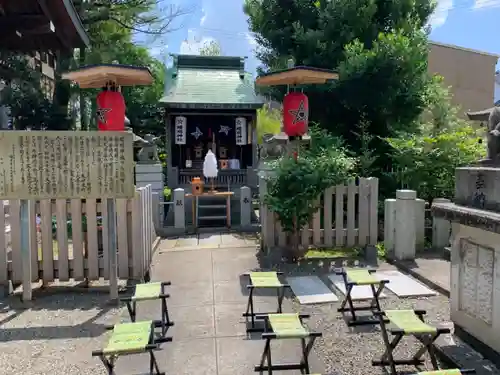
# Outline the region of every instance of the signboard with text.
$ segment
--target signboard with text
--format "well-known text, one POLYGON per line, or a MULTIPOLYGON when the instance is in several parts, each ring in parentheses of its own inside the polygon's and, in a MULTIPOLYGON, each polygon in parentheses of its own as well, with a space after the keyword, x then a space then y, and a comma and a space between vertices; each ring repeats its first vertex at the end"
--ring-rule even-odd
POLYGON ((126 132, 27 131, 0 131, 0 199, 24 199, 117 198, 133 198, 135 193, 134 181, 133 134, 126 132))

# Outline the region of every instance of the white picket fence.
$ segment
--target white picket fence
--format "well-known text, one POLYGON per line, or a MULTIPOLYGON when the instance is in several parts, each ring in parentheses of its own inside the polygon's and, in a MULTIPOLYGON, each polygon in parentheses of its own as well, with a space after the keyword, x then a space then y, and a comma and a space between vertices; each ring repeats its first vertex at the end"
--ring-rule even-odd
MULTIPOLYGON (((320 198, 323 204, 314 216, 310 225, 301 230, 301 245, 309 247, 349 247, 369 245, 376 245, 378 237, 378 178, 359 178, 357 184, 354 180, 345 185, 340 185, 326 189, 320 198)), ((287 246, 287 238, 275 214, 262 202, 267 189, 265 180, 261 178, 260 183, 261 205, 260 215, 262 231, 262 240, 264 247, 268 249, 277 246, 287 246)))
MULTIPOLYGON (((28 201, 31 206, 29 221, 31 239, 30 243, 31 281, 47 283, 55 280, 64 281, 97 280, 101 278, 109 280, 110 270, 108 266, 108 234, 106 230, 108 218, 104 201, 99 203, 94 199, 51 200, 47 199, 38 201, 28 201)), ((151 185, 137 189, 134 199, 116 199, 118 278, 125 279, 141 280, 150 267, 154 242, 156 237, 153 221, 152 198, 151 185)), ((0 200, 0 212, 5 212, 0 217, 0 233, 0 285, 8 286, 10 281, 15 285, 23 282, 20 215, 20 200, 10 200, 8 205, 0 200)))

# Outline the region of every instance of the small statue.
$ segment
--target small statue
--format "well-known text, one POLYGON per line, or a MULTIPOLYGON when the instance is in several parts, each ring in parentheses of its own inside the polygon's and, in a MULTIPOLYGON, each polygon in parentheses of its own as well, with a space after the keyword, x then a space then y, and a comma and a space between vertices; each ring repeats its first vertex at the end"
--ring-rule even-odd
POLYGON ((144 141, 146 142, 138 153, 138 161, 142 163, 154 163, 159 161, 157 146, 157 141, 161 138, 155 136, 151 134, 146 134, 144 137, 144 141))
POLYGON ((270 134, 263 134, 263 142, 259 149, 259 153, 260 159, 265 160, 272 158, 277 158, 283 155, 286 151, 286 147, 284 143, 279 141, 274 135, 270 134))
POLYGON ((490 113, 488 120, 487 145, 487 159, 484 161, 495 162, 500 162, 500 107, 494 107, 490 113))

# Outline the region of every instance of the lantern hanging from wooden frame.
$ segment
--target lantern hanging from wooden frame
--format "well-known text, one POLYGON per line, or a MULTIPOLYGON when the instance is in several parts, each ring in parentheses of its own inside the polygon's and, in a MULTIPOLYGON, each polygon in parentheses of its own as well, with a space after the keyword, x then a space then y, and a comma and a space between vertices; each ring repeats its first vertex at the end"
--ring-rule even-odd
MULTIPOLYGON (((289 60, 287 69, 267 73, 259 76, 256 80, 256 86, 280 86, 295 87, 305 85, 323 85, 338 79, 338 73, 331 70, 305 66, 294 66, 293 60, 289 60)), ((291 92, 285 96, 283 104, 283 130, 289 137, 302 136, 307 133, 309 108, 307 96, 299 92, 291 92)))
POLYGON ((97 111, 97 125, 99 131, 125 131, 125 102, 123 96, 116 85, 110 81, 96 97, 97 111))
POLYGON ((309 108, 308 97, 304 94, 300 92, 290 92, 285 97, 283 103, 283 131, 290 137, 301 136, 307 133, 308 127, 308 120, 309 108))

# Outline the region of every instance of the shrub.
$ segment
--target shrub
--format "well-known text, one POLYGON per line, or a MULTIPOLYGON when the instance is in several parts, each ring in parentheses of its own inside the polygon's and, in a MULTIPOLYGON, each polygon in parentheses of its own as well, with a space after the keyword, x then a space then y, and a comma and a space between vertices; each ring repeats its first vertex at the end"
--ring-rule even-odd
POLYGON ((293 257, 298 256, 298 235, 301 228, 308 224, 319 207, 319 198, 326 188, 343 183, 351 177, 355 162, 353 158, 348 157, 339 140, 332 137, 325 131, 316 129, 311 131, 312 137, 312 148, 307 151, 301 151, 296 161, 293 157, 284 157, 276 163, 274 175, 268 179, 268 190, 265 201, 268 206, 277 216, 284 231, 288 233, 291 237, 293 257))
POLYGON ((427 95, 427 109, 422 115, 417 125, 418 133, 402 135, 398 138, 391 138, 387 139, 392 149, 392 156, 395 169, 399 170, 398 175, 392 176, 400 183, 411 189, 416 190, 419 197, 430 202, 433 198, 442 197, 450 197, 454 196, 455 176, 455 168, 467 165, 484 157, 486 151, 485 146, 481 144, 483 131, 473 127, 471 123, 462 119, 458 115, 458 109, 451 104, 449 91, 442 86, 442 81, 440 77, 435 77, 433 83, 429 88, 427 95))

